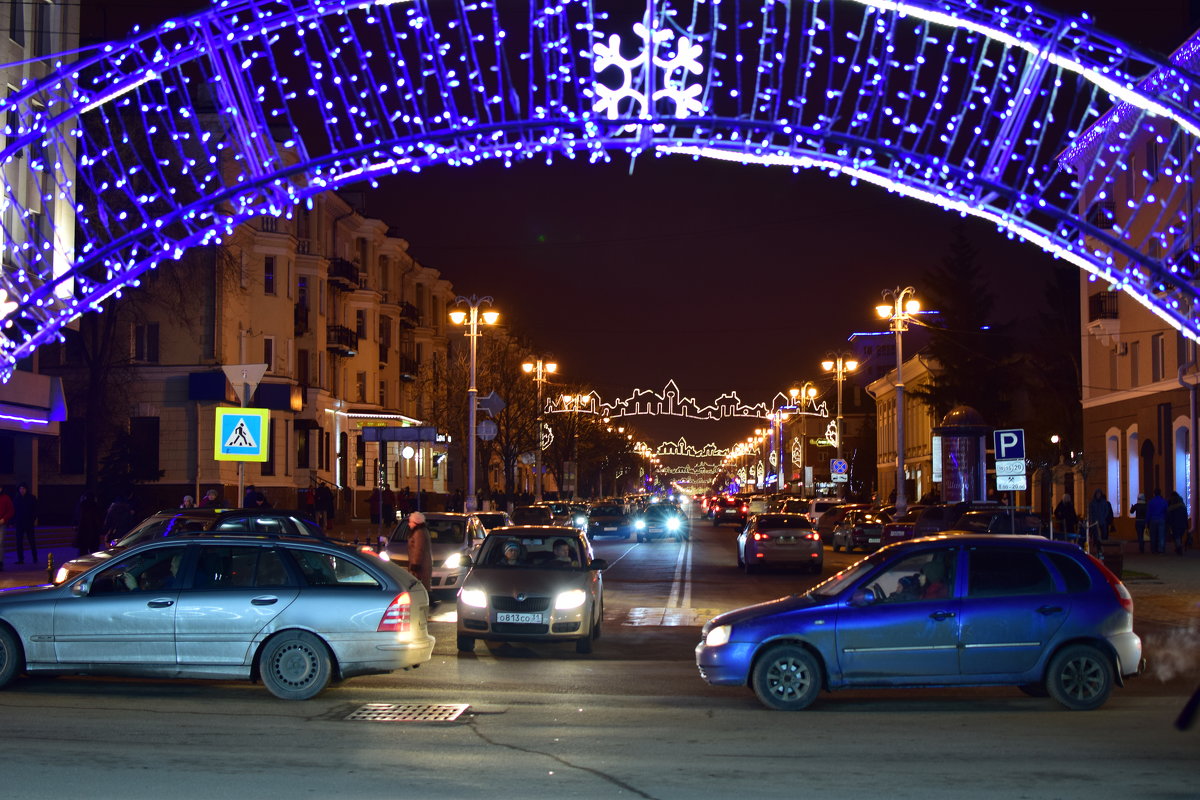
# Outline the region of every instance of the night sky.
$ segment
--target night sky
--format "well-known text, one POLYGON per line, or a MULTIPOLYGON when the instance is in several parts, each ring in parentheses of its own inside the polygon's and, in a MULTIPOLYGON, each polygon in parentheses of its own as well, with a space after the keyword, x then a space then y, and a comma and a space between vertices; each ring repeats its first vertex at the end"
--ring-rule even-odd
MULTIPOLYGON (((920 295, 922 273, 945 258, 958 215, 812 170, 795 175, 788 170, 642 155, 636 162, 617 152, 610 163, 593 165, 558 157, 553 164, 527 162, 510 169, 490 163, 468 168, 441 167, 383 182, 376 191, 364 186, 367 213, 399 229, 418 261, 440 270, 460 294, 493 295, 506 323, 558 360, 563 383, 591 387, 605 397, 627 396, 633 388, 660 389, 669 378, 702 403, 729 389, 752 401, 765 400, 797 381, 821 379, 820 360, 829 350, 846 349, 851 332, 884 329, 872 311, 883 289, 913 284, 920 295)), ((1001 319, 1025 327, 1041 308, 1044 276, 1051 259, 1034 246, 1008 240, 989 224, 971 219, 964 223, 998 298, 1001 319)), ((1091 12, 1100 27, 1162 54, 1174 49, 1190 32, 1186 0, 1059 0, 1041 5, 1066 13, 1091 12)), ((85 28, 119 38, 127 20, 156 21, 166 4, 158 2, 93 3, 84 0, 85 28)), ((715 430, 635 420, 634 426, 650 439, 686 437, 695 444, 745 435, 724 425, 715 430)), ((179 15, 185 6, 171 4, 170 14, 179 15)))

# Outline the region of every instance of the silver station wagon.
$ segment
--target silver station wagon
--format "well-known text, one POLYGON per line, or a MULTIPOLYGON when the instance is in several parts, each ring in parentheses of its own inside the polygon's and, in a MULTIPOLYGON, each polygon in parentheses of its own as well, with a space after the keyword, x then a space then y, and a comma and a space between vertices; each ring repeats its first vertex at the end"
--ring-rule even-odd
POLYGON ((313 698, 333 680, 416 667, 430 660, 435 641, 428 633, 428 594, 406 570, 343 545, 309 539, 203 533, 153 541, 130 549, 63 584, 0 591, 0 688, 20 674, 95 674, 171 678, 246 679, 260 681, 278 698, 299 700, 313 698))

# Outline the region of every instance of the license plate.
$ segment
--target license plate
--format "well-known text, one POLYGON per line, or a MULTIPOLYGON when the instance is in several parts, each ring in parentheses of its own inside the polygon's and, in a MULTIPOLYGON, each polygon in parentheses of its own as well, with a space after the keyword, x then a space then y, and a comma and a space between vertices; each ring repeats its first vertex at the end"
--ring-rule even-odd
POLYGON ((881 538, 877 537, 871 537, 869 538, 868 539, 868 543, 879 543, 881 538))
POLYGON ((603 530, 608 531, 613 531, 617 530, 617 526, 604 526, 603 530))
POLYGON ((781 537, 775 540, 777 544, 784 545, 794 545, 797 540, 793 537, 781 537))
POLYGON ((541 614, 531 613, 497 612, 496 617, 496 622, 501 623, 539 623, 543 622, 541 614))

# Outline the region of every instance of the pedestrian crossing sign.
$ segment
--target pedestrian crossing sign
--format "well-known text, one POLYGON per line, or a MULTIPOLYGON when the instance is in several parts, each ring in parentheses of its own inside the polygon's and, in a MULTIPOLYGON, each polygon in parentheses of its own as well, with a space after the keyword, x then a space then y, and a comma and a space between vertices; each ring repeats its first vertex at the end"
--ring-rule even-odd
POLYGON ((214 459, 220 461, 251 461, 264 462, 268 460, 269 448, 269 409, 217 407, 216 411, 214 459))

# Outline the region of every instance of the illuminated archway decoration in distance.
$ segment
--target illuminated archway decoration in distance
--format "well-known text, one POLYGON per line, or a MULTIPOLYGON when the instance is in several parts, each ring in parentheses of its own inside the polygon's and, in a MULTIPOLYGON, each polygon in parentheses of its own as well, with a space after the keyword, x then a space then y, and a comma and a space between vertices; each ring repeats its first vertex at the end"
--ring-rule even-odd
MULTIPOLYGON (((589 399, 588 403, 567 402, 561 397, 546 398, 545 413, 588 413, 605 418, 641 416, 674 417, 701 420, 718 420, 730 418, 771 418, 773 412, 784 407, 791 408, 792 399, 779 392, 768 402, 748 403, 742 400, 736 391, 725 392, 710 402, 703 404, 695 398, 683 396, 674 380, 669 380, 660 391, 645 389, 636 389, 626 398, 606 400, 593 391, 586 395, 589 399)), ((811 398, 805 409, 788 412, 794 415, 805 415, 829 418, 828 402, 811 398)))

